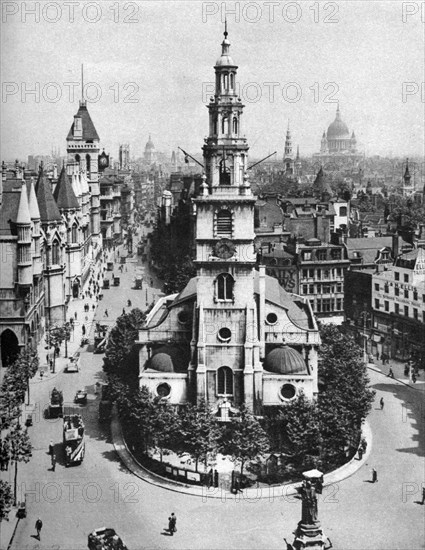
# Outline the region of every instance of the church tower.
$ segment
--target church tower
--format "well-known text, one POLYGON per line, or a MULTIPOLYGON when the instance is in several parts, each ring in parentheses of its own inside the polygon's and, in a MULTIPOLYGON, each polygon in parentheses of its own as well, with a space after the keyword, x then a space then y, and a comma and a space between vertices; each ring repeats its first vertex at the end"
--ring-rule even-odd
POLYGON ((285 142, 284 159, 283 159, 285 174, 287 176, 292 176, 294 172, 294 162, 292 146, 292 140, 289 125, 289 121, 288 124, 285 142))
MULTIPOLYGON (((80 172, 85 172, 90 194, 90 228, 91 240, 95 243, 101 244, 100 217, 100 193, 98 172, 99 142, 99 136, 93 123, 87 108, 87 103, 84 98, 84 94, 82 91, 82 98, 79 104, 79 108, 67 137, 67 142, 68 164, 72 162, 78 166, 80 172)), ((87 249, 89 243, 86 243, 85 248, 87 249)), ((84 85, 82 81, 82 90, 84 90, 84 85)))
MULTIPOLYGON (((203 147, 206 174, 203 178, 200 196, 194 200, 196 208, 196 255, 198 298, 198 318, 196 388, 198 400, 205 396, 208 402, 215 402, 217 393, 224 398, 228 396, 237 405, 243 402, 252 407, 253 397, 254 362, 258 363, 258 341, 254 329, 256 309, 254 299, 254 269, 256 258, 254 247, 254 205, 256 200, 251 191, 247 176, 248 146, 246 139, 241 136, 241 119, 244 106, 236 92, 236 79, 237 67, 228 53, 230 47, 226 25, 221 55, 215 64, 216 82, 215 96, 210 99, 209 109, 209 135, 203 147), (257 360, 254 359, 254 348, 257 348, 257 360), (216 379, 219 391, 216 392, 216 379)), ((189 378, 195 378, 192 364, 189 368, 189 378)))

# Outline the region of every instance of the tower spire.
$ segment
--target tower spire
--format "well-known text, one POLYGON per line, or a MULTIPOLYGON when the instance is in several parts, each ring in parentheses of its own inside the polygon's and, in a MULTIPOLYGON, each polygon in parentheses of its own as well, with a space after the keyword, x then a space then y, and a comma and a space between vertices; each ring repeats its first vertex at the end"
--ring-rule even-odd
POLYGON ((82 63, 81 68, 81 105, 85 105, 84 90, 84 66, 82 63))

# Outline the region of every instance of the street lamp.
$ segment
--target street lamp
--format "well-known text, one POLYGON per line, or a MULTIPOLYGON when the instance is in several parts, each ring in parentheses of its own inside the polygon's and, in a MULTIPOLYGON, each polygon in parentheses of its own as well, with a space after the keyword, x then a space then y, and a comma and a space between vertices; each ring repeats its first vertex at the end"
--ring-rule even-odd
POLYGON ((366 366, 368 362, 367 357, 367 340, 366 329, 367 321, 371 321, 371 317, 369 313, 365 311, 363 311, 360 315, 360 317, 363 317, 363 326, 364 330, 363 337, 363 361, 366 366))

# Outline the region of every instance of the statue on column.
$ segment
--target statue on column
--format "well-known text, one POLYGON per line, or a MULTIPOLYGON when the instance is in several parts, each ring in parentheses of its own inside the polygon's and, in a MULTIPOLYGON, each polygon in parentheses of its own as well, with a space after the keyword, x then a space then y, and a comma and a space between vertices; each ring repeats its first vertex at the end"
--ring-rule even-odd
POLYGON ((315 488, 309 480, 304 480, 301 488, 302 506, 302 519, 303 523, 311 525, 318 521, 318 517, 317 496, 315 488))

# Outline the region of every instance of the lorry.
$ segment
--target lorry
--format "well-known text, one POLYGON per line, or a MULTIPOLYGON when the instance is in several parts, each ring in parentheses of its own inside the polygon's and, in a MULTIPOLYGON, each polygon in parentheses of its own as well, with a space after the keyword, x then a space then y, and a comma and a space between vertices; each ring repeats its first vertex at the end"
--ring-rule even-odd
POLYGON ((76 352, 69 360, 65 368, 65 372, 67 373, 74 372, 79 372, 80 366, 80 352, 76 352))
POLYGON ((84 424, 81 415, 77 414, 71 414, 69 415, 64 415, 63 420, 63 439, 65 455, 65 466, 67 467, 73 464, 81 464, 83 460, 85 452, 84 429, 84 424))
POLYGON ((93 532, 88 535, 88 546, 89 550, 128 550, 128 548, 125 544, 121 538, 114 529, 102 527, 93 531, 93 532))
POLYGON ((63 393, 54 387, 50 395, 50 401, 48 409, 48 418, 58 418, 63 416, 63 393))

